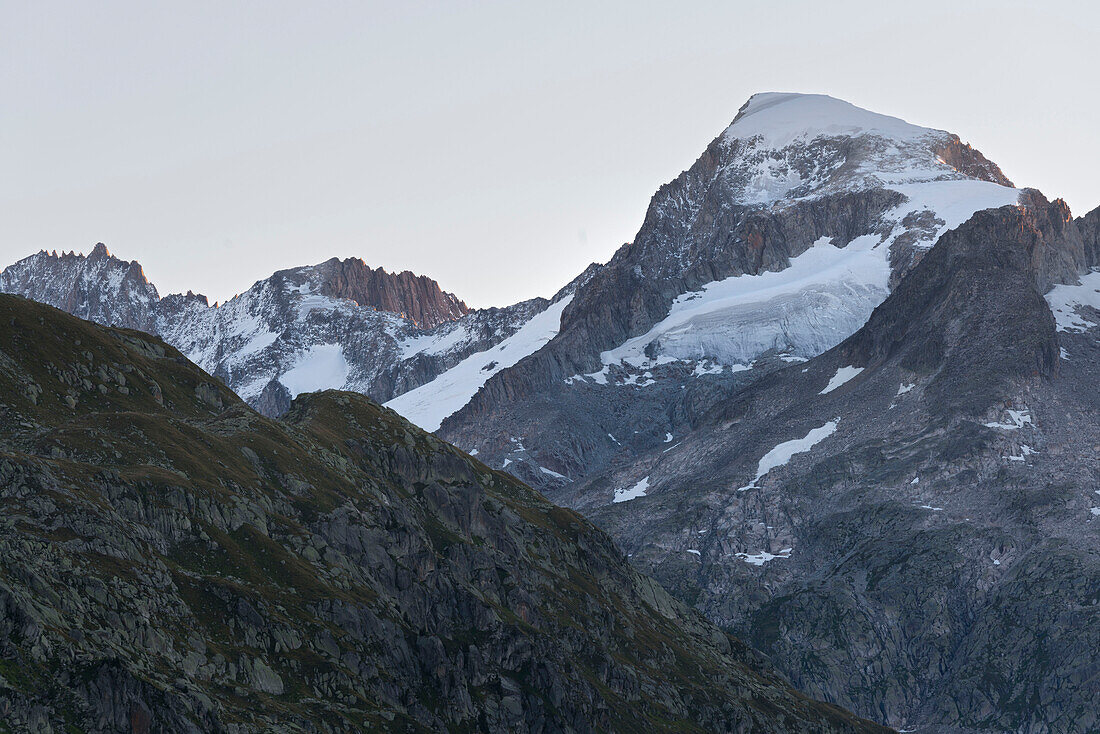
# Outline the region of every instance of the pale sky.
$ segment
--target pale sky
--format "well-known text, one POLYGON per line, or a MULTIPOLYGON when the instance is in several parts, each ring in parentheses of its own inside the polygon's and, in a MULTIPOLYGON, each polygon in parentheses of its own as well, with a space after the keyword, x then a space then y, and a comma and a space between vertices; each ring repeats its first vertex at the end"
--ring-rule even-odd
POLYGON ((356 255, 375 266, 427 274, 474 306, 504 305, 537 295, 549 296, 593 261, 605 261, 636 233, 655 189, 689 167, 754 91, 824 92, 881 113, 957 133, 995 161, 1015 183, 1065 198, 1078 216, 1100 204, 1100 144, 1097 140, 1100 11, 1094 2, 826 2, 333 2, 65 2, 0 0, 0 267, 42 248, 88 252, 98 240, 120 257, 139 260, 162 294, 190 289, 222 301, 278 269, 356 255))

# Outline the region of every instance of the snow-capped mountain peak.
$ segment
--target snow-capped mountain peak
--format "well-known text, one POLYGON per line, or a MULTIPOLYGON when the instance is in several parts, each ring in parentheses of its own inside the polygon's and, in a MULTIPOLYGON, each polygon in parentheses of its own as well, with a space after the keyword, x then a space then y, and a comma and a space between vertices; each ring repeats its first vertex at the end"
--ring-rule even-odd
MULTIPOLYGON (((655 193, 637 236, 581 286, 563 312, 559 333, 536 353, 491 377, 463 408, 442 423, 441 435, 464 446, 477 446, 487 462, 506 456, 516 464, 520 459, 498 435, 539 437, 526 444, 533 470, 509 469, 539 487, 547 482, 535 464, 574 478, 595 470, 621 450, 622 436, 664 436, 675 424, 657 427, 651 416, 695 413, 705 401, 689 392, 696 382, 708 397, 722 393, 716 385, 740 385, 759 378, 776 364, 811 359, 851 336, 948 230, 958 227, 980 210, 1019 204, 1020 193, 996 166, 950 132, 910 124, 824 95, 769 93, 754 95, 690 167, 655 193), (551 405, 560 423, 546 417, 551 405), (581 441, 560 439, 583 432, 581 441)), ((447 384, 444 375, 416 391, 423 396, 447 384)))
POLYGON ((998 168, 950 132, 913 125, 898 118, 871 112, 826 95, 779 93, 765 93, 752 96, 729 127, 716 140, 713 149, 720 162, 717 172, 732 195, 732 202, 745 205, 772 206, 810 197, 882 187, 954 180, 980 180, 1004 187, 1013 186, 998 168))
POLYGON ((766 147, 780 149, 798 140, 809 140, 819 136, 829 137, 870 135, 902 141, 915 141, 934 136, 947 136, 945 131, 917 126, 898 118, 869 111, 842 100, 821 94, 767 92, 754 94, 740 110, 732 123, 723 133, 725 140, 759 138, 766 147))

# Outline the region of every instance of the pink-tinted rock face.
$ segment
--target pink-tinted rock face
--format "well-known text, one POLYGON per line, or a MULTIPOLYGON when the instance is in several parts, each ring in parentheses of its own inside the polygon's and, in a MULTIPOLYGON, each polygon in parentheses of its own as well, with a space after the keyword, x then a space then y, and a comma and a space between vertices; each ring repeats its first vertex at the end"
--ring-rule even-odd
POLYGON ((444 292, 433 279, 407 271, 399 273, 389 273, 381 267, 373 269, 358 258, 351 258, 341 261, 334 258, 318 266, 323 278, 321 294, 354 300, 359 304, 401 315, 423 328, 431 328, 445 322, 457 319, 469 311, 468 307, 453 294, 444 292))

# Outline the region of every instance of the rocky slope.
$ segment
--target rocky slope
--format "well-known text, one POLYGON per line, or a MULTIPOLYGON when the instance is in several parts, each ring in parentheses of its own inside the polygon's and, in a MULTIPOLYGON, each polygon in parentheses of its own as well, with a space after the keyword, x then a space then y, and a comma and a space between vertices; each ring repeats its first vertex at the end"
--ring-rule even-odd
POLYGON ((0 291, 19 294, 103 324, 113 324, 160 335, 219 378, 251 404, 271 416, 283 412, 298 393, 329 388, 354 390, 383 401, 428 381, 469 356, 499 344, 547 306, 546 300, 535 299, 506 308, 470 311, 465 304, 424 276, 371 269, 358 259, 331 259, 318 265, 280 271, 223 304, 211 307, 206 298, 189 292, 161 298, 138 264, 113 257, 101 243, 89 255, 38 253, 7 267, 0 275, 0 291))
POLYGON ((1100 404, 1095 387, 1100 376, 1100 277, 1094 213, 1074 221, 1065 206, 1030 193, 1022 206, 983 212, 940 238, 857 333, 809 362, 786 366, 721 399, 682 441, 551 496, 579 507, 620 541, 635 561, 711 618, 757 645, 806 691, 893 726, 925 732, 1084 732, 1100 727, 1095 705, 1100 689, 1095 653, 1100 646, 1100 404))
POLYGON ((20 297, 0 297, 0 730, 157 732, 456 731, 605 731, 870 732, 882 729, 796 693, 754 652, 708 623, 630 567, 608 537, 573 512, 553 505, 506 474, 492 470, 355 393, 325 392, 299 398, 281 423, 261 416, 164 342, 136 331, 105 328, 20 297))

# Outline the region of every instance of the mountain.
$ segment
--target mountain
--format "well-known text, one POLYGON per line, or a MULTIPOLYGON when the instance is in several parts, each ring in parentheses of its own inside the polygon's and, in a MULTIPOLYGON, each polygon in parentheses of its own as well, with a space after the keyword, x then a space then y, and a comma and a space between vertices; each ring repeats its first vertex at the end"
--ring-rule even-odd
POLYGON ((854 332, 943 232, 964 222, 974 211, 1016 202, 1019 193, 998 168, 956 136, 870 112, 824 95, 755 94, 690 169, 656 193, 638 236, 604 265, 594 264, 549 300, 535 299, 503 309, 472 310, 425 277, 374 270, 354 258, 278 272, 218 308, 191 294, 159 298, 136 264, 114 259, 100 245, 87 257, 38 253, 0 273, 0 287, 104 323, 128 326, 161 335, 267 415, 279 415, 298 393, 327 388, 352 389, 384 402, 416 423, 474 451, 542 490, 575 481, 686 431, 716 396, 785 363, 818 355, 854 332))
POLYGON ((155 311, 160 300, 157 290, 147 279, 139 263, 122 261, 112 256, 101 242, 86 256, 70 252, 59 255, 43 251, 23 259, 0 272, 0 291, 19 294, 36 301, 49 304, 85 319, 151 332, 156 328, 155 311))
POLYGON ((443 292, 436 282, 425 276, 417 276, 408 271, 392 275, 382 268, 372 269, 359 259, 351 258, 341 261, 335 257, 314 268, 320 273, 321 295, 353 301, 360 305, 398 314, 427 330, 461 317, 470 311, 465 304, 452 294, 443 292))
POLYGON ((9 731, 219 732, 456 731, 663 731, 872 732, 885 730, 795 692, 759 655, 709 623, 629 565, 607 536, 574 512, 555 506, 507 474, 496 472, 357 394, 331 391, 301 396, 279 422, 261 415, 163 341, 138 331, 103 327, 25 299, 4 294, 0 302, 0 723, 9 731))
POLYGON ((40 252, 11 265, 0 274, 0 291, 22 295, 102 324, 122 326, 160 335, 224 382, 248 402, 269 415, 280 415, 298 393, 327 388, 350 389, 383 401, 428 381, 473 353, 486 350, 511 335, 549 304, 540 298, 509 307, 470 311, 456 296, 443 292, 435 281, 407 272, 396 274, 368 267, 359 259, 337 260, 278 272, 225 303, 211 307, 205 297, 188 292, 161 297, 138 263, 117 259, 100 243, 88 256, 40 252))
MULTIPOLYGON (((656 193, 637 237, 575 290, 555 338, 528 358, 492 377, 473 399, 443 422, 440 435, 509 470, 545 491, 582 479, 681 437, 723 396, 773 370, 820 354, 854 333, 941 236, 982 209, 1016 203, 1020 194, 995 165, 951 133, 916 126, 821 95, 761 94, 753 96, 692 167, 656 193)), ((428 396, 447 373, 413 392, 428 396)), ((392 405, 401 411, 406 394, 392 405)))

